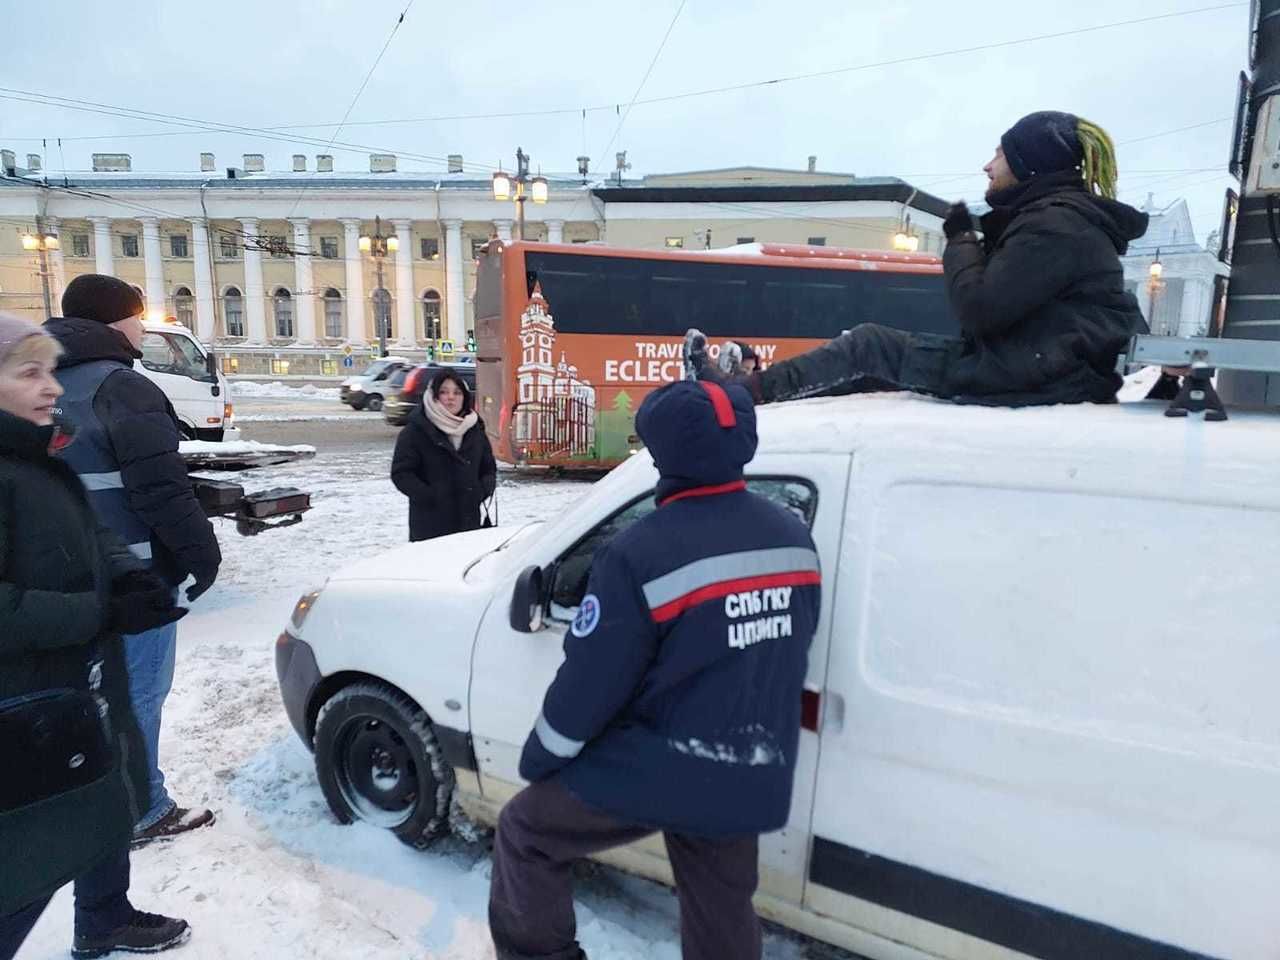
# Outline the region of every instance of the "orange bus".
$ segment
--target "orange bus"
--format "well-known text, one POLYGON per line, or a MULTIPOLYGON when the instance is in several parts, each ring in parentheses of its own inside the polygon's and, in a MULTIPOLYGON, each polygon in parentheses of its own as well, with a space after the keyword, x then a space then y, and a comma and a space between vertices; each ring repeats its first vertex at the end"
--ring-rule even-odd
POLYGON ((703 330, 713 343, 713 356, 725 339, 750 343, 763 366, 802 353, 863 322, 875 322, 917 332, 958 334, 946 302, 940 258, 927 255, 782 244, 760 244, 720 251, 650 251, 578 244, 494 241, 480 254, 475 301, 478 406, 498 458, 510 463, 596 469, 617 465, 639 448, 633 418, 647 392, 682 377, 683 334, 690 326, 703 330))

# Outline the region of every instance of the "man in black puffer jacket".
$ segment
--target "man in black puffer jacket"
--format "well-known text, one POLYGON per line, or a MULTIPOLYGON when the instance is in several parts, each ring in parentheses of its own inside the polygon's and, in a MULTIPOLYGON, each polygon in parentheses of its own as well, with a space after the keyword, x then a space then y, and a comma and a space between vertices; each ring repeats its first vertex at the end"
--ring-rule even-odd
MULTIPOLYGON (((1026 116, 1007 132, 988 166, 990 213, 981 218, 981 235, 963 202, 952 207, 943 227, 949 242, 943 260, 949 300, 964 335, 960 338, 911 333, 875 324, 864 324, 814 350, 740 379, 761 403, 871 389, 906 389, 963 402, 1010 406, 1113 401, 1121 382, 1115 362, 1133 335, 1147 330, 1135 298, 1124 290, 1121 260, 1129 242, 1145 234, 1148 216, 1115 200, 1115 150, 1105 131, 1069 113, 1043 112, 1026 116)), ((694 330, 685 339, 690 372, 700 378, 724 378, 708 361, 706 338, 694 330)))
MULTIPOLYGON (((190 575, 196 580, 185 595, 192 602, 213 584, 222 560, 216 536, 195 495, 178 449, 180 434, 173 408, 159 387, 132 367, 141 354, 144 305, 137 291, 119 278, 97 275, 81 275, 68 284, 62 302, 64 317, 51 319, 44 325, 64 349, 58 365, 62 414, 78 430, 78 440, 63 456, 84 482, 98 518, 129 545, 130 549, 175 590, 190 575)), ((137 842, 170 836, 213 822, 209 810, 180 808, 169 796, 157 758, 163 704, 172 684, 176 652, 176 625, 125 637, 133 707, 144 736, 151 773, 150 790, 138 826, 137 842)))

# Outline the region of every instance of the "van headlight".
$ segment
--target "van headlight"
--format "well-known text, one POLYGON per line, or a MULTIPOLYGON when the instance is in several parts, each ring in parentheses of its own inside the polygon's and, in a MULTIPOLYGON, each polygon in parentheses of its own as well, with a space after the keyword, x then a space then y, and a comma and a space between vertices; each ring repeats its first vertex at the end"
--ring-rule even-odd
POLYGON ((300 635, 306 619, 322 591, 322 588, 317 588, 302 595, 296 603, 290 619, 290 624, 295 635, 300 635))

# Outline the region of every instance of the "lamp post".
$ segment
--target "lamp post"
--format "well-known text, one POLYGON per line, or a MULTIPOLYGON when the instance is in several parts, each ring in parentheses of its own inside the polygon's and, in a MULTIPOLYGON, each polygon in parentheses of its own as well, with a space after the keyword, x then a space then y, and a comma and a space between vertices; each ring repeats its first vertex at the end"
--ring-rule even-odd
POLYGON ((398 239, 396 235, 384 236, 381 231, 380 216, 375 218, 375 231, 373 235, 361 235, 358 242, 359 250, 363 253, 371 254, 376 265, 375 320, 379 342, 379 356, 383 357, 387 356, 387 329, 389 324, 388 307, 388 298, 384 285, 383 263, 388 253, 395 253, 398 249, 398 239))
POLYGON ((912 229, 910 216, 906 215, 900 230, 893 236, 893 249, 900 252, 917 252, 919 248, 919 238, 912 229))
POLYGON ((500 169, 492 177, 493 198, 501 202, 514 197, 517 208, 517 240, 523 240, 525 236, 525 211, 524 207, 526 199, 532 199, 535 204, 544 204, 548 201, 549 188, 548 181, 541 175, 529 177, 529 158, 521 148, 517 148, 517 166, 515 176, 510 176, 500 169), (512 188, 514 183, 514 195, 512 188))
POLYGON ((1149 268, 1149 299, 1150 325, 1154 334, 1161 335, 1168 335, 1168 329, 1155 329, 1157 317, 1157 307, 1160 295, 1164 285, 1163 278, 1164 267, 1160 258, 1160 251, 1158 247, 1155 259, 1149 268))
POLYGON ((21 239, 23 250, 38 253, 39 271, 42 283, 44 310, 46 318, 52 316, 52 304, 49 280, 50 274, 47 255, 49 250, 58 250, 61 244, 57 235, 45 232, 42 217, 36 217, 36 234, 24 234, 21 239))

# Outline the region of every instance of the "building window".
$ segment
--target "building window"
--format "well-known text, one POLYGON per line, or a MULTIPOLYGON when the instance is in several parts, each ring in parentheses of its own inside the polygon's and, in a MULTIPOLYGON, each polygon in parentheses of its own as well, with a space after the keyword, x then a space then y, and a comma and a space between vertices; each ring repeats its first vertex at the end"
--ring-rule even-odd
POLYGON ((420 242, 421 248, 421 259, 428 260, 438 260, 440 255, 439 250, 439 240, 436 238, 421 238, 420 242))
POLYGON ((138 238, 136 234, 123 234, 121 237, 121 251, 123 257, 134 258, 138 257, 138 238))
POLYGON ((322 258, 329 259, 336 259, 339 257, 337 237, 321 237, 320 241, 322 258))
POLYGON ((172 258, 188 258, 188 239, 186 235, 170 235, 170 253, 172 258))
POLYGON ((279 375, 288 375, 290 363, 287 359, 272 359, 270 365, 272 374, 279 375))
POLYGON ((665 237, 665 247, 671 249, 680 249, 684 247, 684 241, 683 237, 665 237))
POLYGON ((174 295, 174 314, 176 321, 189 329, 193 329, 193 299, 190 289, 184 286, 176 289, 174 295))
POLYGON ((342 337, 343 312, 342 294, 336 289, 330 288, 324 292, 324 325, 325 337, 331 339, 338 339, 342 337))
POLYGON ((275 327, 275 336, 281 338, 292 339, 294 335, 294 316, 292 294, 286 289, 282 287, 276 289, 273 295, 273 304, 275 327))
POLYGON ((224 374, 233 374, 238 373, 238 358, 223 356, 221 362, 221 367, 224 374))
POLYGON ((224 294, 223 303, 224 321, 227 337, 244 337, 244 329, 243 299, 240 291, 237 287, 229 287, 224 294))
POLYGON ((423 295, 422 305, 423 311, 423 338, 430 340, 437 340, 441 338, 441 298, 439 292, 433 289, 428 289, 423 295))
POLYGON ((808 245, 813 246, 826 246, 826 237, 808 237, 808 245))
POLYGON ((89 236, 86 234, 74 234, 72 237, 72 256, 78 258, 88 258, 90 255, 90 249, 89 236))
POLYGON ((375 330, 375 336, 384 335, 388 338, 393 337, 392 302, 392 297, 386 289, 378 288, 373 291, 372 300, 374 308, 375 330), (380 327, 385 324, 385 334, 379 334, 380 327))
POLYGON ((327 376, 336 376, 338 373, 338 361, 334 359, 321 359, 321 374, 327 376))
POLYGON ((472 259, 478 260, 483 254, 483 249, 488 242, 488 238, 471 238, 471 253, 472 259))
POLYGON ((221 233, 219 241, 220 243, 220 256, 224 259, 235 259, 238 255, 238 243, 235 234, 221 233))
POLYGON ((755 238, 751 236, 745 237, 738 237, 735 242, 739 245, 751 244, 755 242, 755 238))
POLYGON ((271 256, 277 259, 286 259, 290 257, 291 253, 287 244, 286 237, 282 235, 271 235, 266 238, 266 244, 271 256))

